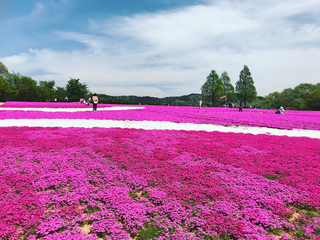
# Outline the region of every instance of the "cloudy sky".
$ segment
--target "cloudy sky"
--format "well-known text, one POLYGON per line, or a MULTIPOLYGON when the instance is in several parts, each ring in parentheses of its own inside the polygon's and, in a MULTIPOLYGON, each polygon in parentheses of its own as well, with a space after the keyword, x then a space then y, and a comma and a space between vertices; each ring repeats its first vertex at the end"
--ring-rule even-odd
POLYGON ((0 59, 10 71, 19 72, 36 80, 56 80, 56 86, 65 86, 70 78, 80 78, 81 82, 87 83, 90 91, 112 95, 130 95, 164 97, 200 93, 200 88, 211 70, 215 70, 220 75, 223 71, 227 71, 234 86, 239 78, 239 74, 245 64, 249 67, 259 95, 264 96, 272 92, 295 86, 303 82, 312 83, 320 83, 320 0, 269 0, 265 1, 247 0, 67 0, 0 0, 0 59))

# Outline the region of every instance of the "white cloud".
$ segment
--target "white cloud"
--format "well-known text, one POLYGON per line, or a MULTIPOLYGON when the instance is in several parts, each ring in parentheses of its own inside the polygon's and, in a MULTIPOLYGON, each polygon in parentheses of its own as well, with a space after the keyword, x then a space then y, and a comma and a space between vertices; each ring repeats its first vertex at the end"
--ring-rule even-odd
POLYGON ((319 82, 320 71, 316 63, 320 62, 320 25, 319 18, 314 18, 314 22, 304 23, 289 20, 291 15, 312 13, 316 17, 320 12, 320 2, 313 0, 301 1, 297 0, 260 2, 248 0, 243 2, 221 0, 205 5, 191 6, 173 10, 144 14, 138 14, 132 17, 118 17, 102 22, 88 20, 88 29, 85 33, 69 32, 55 32, 57 40, 68 40, 84 43, 88 47, 77 50, 60 52, 48 49, 32 49, 28 52, 0 59, 10 70, 19 71, 23 74, 29 72, 40 69, 49 73, 42 76, 33 76, 37 80, 56 80, 58 86, 64 86, 70 77, 80 78, 81 82, 86 82, 92 92, 103 93, 113 95, 148 95, 160 97, 200 92, 200 88, 213 68, 219 73, 227 70, 234 85, 238 79, 239 73, 245 64, 249 66, 259 95, 265 95, 274 91, 280 91, 284 88, 293 87, 302 82, 308 82, 315 83, 319 82))

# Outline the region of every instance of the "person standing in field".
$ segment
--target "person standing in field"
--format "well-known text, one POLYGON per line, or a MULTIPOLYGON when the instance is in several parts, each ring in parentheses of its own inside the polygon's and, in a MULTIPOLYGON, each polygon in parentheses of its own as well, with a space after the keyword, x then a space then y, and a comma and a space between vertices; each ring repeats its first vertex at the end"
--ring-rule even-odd
POLYGON ((92 98, 93 102, 93 111, 96 111, 97 110, 98 98, 96 94, 97 93, 94 93, 92 98))
POLYGON ((242 113, 243 105, 243 101, 241 101, 239 105, 239 113, 241 111, 242 113))
POLYGON ((200 110, 201 108, 202 102, 201 98, 198 103, 199 107, 200 110))

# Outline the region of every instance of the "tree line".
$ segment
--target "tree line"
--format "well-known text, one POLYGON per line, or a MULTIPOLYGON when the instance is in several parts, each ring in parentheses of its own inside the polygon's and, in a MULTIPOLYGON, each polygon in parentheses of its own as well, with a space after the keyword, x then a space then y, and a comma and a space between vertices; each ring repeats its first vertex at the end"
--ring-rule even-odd
POLYGON ((201 95, 204 101, 210 102, 212 106, 218 106, 225 103, 226 101, 234 103, 237 105, 239 101, 243 101, 246 107, 248 102, 258 105, 261 108, 268 109, 276 109, 281 106, 290 110, 320 110, 320 83, 315 84, 307 83, 302 83, 292 89, 290 88, 285 89, 281 92, 273 92, 264 97, 257 96, 256 88, 248 66, 245 65, 239 75, 239 79, 236 83, 235 88, 231 85, 230 78, 225 70, 220 76, 213 69, 208 76, 206 81, 201 88, 201 95))
POLYGON ((86 83, 81 83, 80 79, 70 78, 67 83, 65 87, 55 86, 55 81, 40 81, 38 82, 30 77, 21 75, 19 72, 15 73, 15 72, 10 73, 4 64, 0 61, 0 101, 32 101, 36 102, 45 101, 54 101, 55 98, 58 101, 64 101, 66 95, 69 101, 79 101, 79 97, 87 97, 92 96, 92 93, 90 92, 86 83))
POLYGON ((287 109, 294 110, 320 110, 320 83, 314 84, 306 83, 302 83, 297 86, 293 88, 289 88, 285 89, 281 92, 275 92, 268 94, 265 98, 261 103, 261 108, 269 108, 274 109, 279 106, 283 106, 287 109))
POLYGON ((224 104, 228 101, 229 102, 234 102, 239 100, 244 102, 244 106, 247 106, 247 102, 252 102, 257 98, 257 94, 253 79, 250 72, 249 67, 245 65, 241 71, 239 76, 239 80, 236 83, 236 87, 234 88, 226 71, 223 72, 220 77, 213 69, 208 76, 206 82, 202 85, 201 90, 201 95, 203 100, 210 102, 212 106, 216 106, 218 104, 224 104))
MULTIPOLYGON (((144 97, 132 96, 114 96, 102 94, 98 94, 99 102, 115 104, 130 104, 184 106, 193 106, 197 105, 199 100, 203 99, 203 106, 224 106, 227 102, 237 106, 240 101, 244 101, 244 106, 250 105, 258 105, 262 108, 276 109, 279 105, 291 110, 320 110, 320 83, 315 84, 303 83, 293 88, 289 88, 285 89, 281 92, 274 92, 264 97, 257 96, 255 85, 249 69, 247 65, 240 71, 239 78, 234 87, 231 83, 228 73, 225 71, 219 76, 215 70, 211 71, 201 89, 201 94, 192 94, 176 97, 169 97, 161 98, 145 96, 144 97)), ((55 99, 64 101, 64 97, 68 96, 69 101, 79 101, 80 97, 88 98, 92 96, 86 83, 81 83, 80 79, 70 78, 65 87, 56 86, 55 80, 47 81, 37 81, 29 77, 14 72, 10 73, 4 64, 0 61, 0 101, 7 101, 11 100, 20 101, 52 101, 55 99)))
POLYGON ((147 105, 163 105, 168 106, 166 105, 175 106, 196 106, 198 103, 199 99, 201 99, 201 94, 197 94, 193 93, 192 94, 175 97, 166 97, 162 98, 146 96, 141 97, 137 96, 114 96, 103 94, 98 94, 99 100, 99 102, 103 103, 116 104, 129 104, 140 105, 138 104, 147 105))

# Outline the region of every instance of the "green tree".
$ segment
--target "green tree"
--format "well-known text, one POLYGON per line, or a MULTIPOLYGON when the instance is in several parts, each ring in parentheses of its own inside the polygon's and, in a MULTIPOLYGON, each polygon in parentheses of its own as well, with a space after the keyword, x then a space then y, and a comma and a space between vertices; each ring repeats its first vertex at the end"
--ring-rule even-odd
POLYGON ((242 69, 239 76, 239 80, 236 83, 236 91, 238 99, 243 100, 246 107, 246 101, 252 101, 256 98, 257 94, 253 79, 251 76, 251 73, 249 69, 245 64, 243 70, 242 69))
POLYGON ((231 83, 230 78, 227 72, 225 71, 221 74, 220 79, 223 85, 223 95, 226 95, 228 101, 233 101, 235 97, 234 90, 234 88, 232 84, 231 83))
POLYGON ((305 100, 309 93, 318 88, 318 87, 319 86, 308 83, 301 83, 292 90, 289 95, 288 103, 288 107, 289 109, 298 110, 306 110, 307 108, 307 104, 306 106, 305 100))
POLYGON ((319 111, 320 109, 320 88, 318 88, 309 93, 305 98, 305 104, 307 108, 311 110, 315 110, 319 111))
POLYGON ((30 77, 25 76, 21 76, 21 84, 18 90, 17 99, 23 101, 39 101, 39 88, 37 85, 37 81, 34 80, 30 77))
POLYGON ((294 98, 300 98, 304 99, 309 93, 318 88, 317 85, 315 85, 308 83, 302 83, 300 84, 293 89, 293 94, 294 98))
POLYGON ((287 88, 282 91, 278 97, 278 102, 276 103, 280 106, 286 107, 287 108, 291 108, 291 105, 294 99, 293 89, 291 88, 287 88))
POLYGON ((296 98, 292 101, 290 109, 299 110, 306 110, 306 107, 305 100, 301 98, 296 98))
POLYGON ((0 75, 0 101, 5 101, 9 100, 13 98, 15 94, 15 89, 12 88, 7 80, 7 79, 0 75))
POLYGON ((213 106, 214 106, 220 96, 221 97, 223 94, 223 84, 215 70, 212 70, 210 74, 207 77, 207 81, 201 86, 202 97, 204 101, 211 101, 212 105, 213 106))
POLYGON ((88 84, 82 83, 84 84, 80 83, 80 79, 73 79, 71 77, 66 86, 66 90, 68 97, 69 101, 80 101, 78 100, 82 97, 86 97, 88 95, 89 91, 87 85, 88 84))
POLYGON ((274 92, 269 94, 263 99, 260 106, 262 106, 260 107, 266 109, 268 108, 275 109, 280 105, 279 102, 279 98, 281 94, 278 92, 274 92))
POLYGON ((26 76, 22 76, 19 72, 17 73, 11 72, 8 76, 8 81, 11 87, 13 93, 14 93, 12 97, 17 100, 22 101, 38 101, 39 93, 39 87, 37 86, 37 82, 31 78, 26 76))
POLYGON ((39 81, 39 97, 41 101, 48 101, 46 100, 52 101, 57 95, 54 89, 55 83, 55 81, 53 80, 49 81, 39 81))
POLYGON ((61 97, 63 101, 64 99, 64 98, 67 94, 67 92, 65 88, 63 87, 59 87, 57 86, 55 91, 56 93, 57 98, 58 96, 58 101, 59 101, 61 97))
POLYGON ((8 81, 10 85, 17 88, 17 90, 20 86, 21 85, 22 85, 21 77, 22 77, 20 73, 18 71, 17 73, 13 72, 9 74, 8 77, 8 81))
POLYGON ((0 60, 0 76, 1 76, 5 78, 9 73, 7 68, 0 60))

